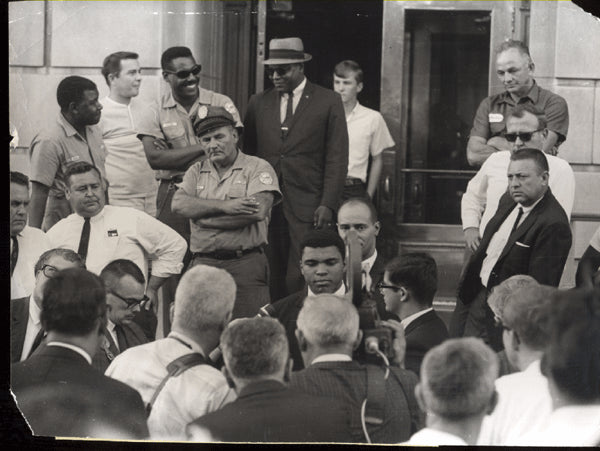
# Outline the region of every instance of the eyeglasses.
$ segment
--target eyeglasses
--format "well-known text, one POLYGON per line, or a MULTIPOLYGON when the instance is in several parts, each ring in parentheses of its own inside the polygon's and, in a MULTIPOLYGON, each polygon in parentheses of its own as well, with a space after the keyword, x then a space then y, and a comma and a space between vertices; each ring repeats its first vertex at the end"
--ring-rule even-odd
POLYGON ((140 299, 125 298, 115 292, 111 290, 107 291, 127 304, 127 309, 132 309, 139 305, 140 305, 148 301, 149 301, 149 296, 145 295, 140 299))
POLYGON ((509 142, 515 142, 517 138, 518 137, 522 142, 526 142, 530 141, 534 133, 544 130, 543 128, 531 132, 513 133, 505 133, 504 138, 509 142))
POLYGON ((383 282, 379 282, 376 286, 379 290, 386 289, 390 289, 396 292, 400 289, 400 287, 392 285, 388 285, 383 282))
POLYGON ((201 65, 195 65, 189 70, 181 70, 176 72, 167 70, 164 70, 164 72, 172 74, 175 74, 178 78, 182 79, 186 79, 192 74, 196 76, 200 73, 202 68, 201 65))
POLYGON ((41 269, 44 275, 48 278, 54 278, 59 271, 59 269, 51 265, 47 264, 44 264, 41 269))
POLYGON ((276 74, 281 77, 282 76, 283 76, 290 71, 291 67, 290 65, 285 65, 287 66, 273 67, 267 67, 266 70, 269 77, 271 77, 275 74, 276 74))

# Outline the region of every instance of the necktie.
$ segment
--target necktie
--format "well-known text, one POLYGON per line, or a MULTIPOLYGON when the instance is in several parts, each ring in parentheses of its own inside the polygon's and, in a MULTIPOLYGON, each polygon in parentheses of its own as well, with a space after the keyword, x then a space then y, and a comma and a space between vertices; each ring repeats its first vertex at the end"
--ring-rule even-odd
POLYGON ((84 218, 84 222, 80 239, 78 250, 77 252, 80 256, 84 263, 85 263, 87 255, 90 233, 90 217, 84 218))
POLYGON ((124 351, 128 348, 126 339, 125 334, 123 330, 120 325, 115 325, 114 329, 117 337, 117 339, 119 350, 120 353, 124 351))
POLYGON ((512 228, 511 233, 512 234, 517 228, 519 224, 521 218, 523 214, 523 210, 522 207, 518 207, 518 212, 516 220, 512 228))
POLYGON ((364 261, 361 265, 362 275, 363 287, 367 290, 365 291, 369 291, 371 286, 370 267, 369 263, 365 262, 364 261))
POLYGON ((285 139, 288 133, 291 122, 293 115, 293 92, 288 92, 287 95, 288 95, 287 99, 286 114, 284 120, 281 125, 282 139, 285 139))
POLYGON ((43 328, 40 328, 35 338, 30 351, 27 357, 28 359, 39 346, 43 340, 45 336, 45 332, 43 328))
POLYGON ((12 278, 12 276, 17 263, 19 250, 18 240, 16 236, 11 236, 11 240, 13 245, 11 254, 10 259, 10 274, 12 278))

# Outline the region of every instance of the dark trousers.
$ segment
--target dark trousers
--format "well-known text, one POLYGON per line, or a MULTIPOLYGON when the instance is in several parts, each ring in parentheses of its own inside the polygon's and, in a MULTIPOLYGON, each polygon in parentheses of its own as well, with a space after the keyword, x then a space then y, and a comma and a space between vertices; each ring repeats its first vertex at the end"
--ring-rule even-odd
POLYGON ((266 256, 262 249, 259 251, 250 253, 234 259, 224 260, 197 256, 193 258, 191 266, 203 264, 224 269, 231 274, 235 281, 237 289, 235 302, 231 319, 255 316, 261 307, 270 303, 269 286, 269 269, 266 256))
POLYGON ((367 193, 366 186, 365 182, 357 184, 345 186, 342 195, 342 202, 348 199, 353 198, 364 198, 362 199, 368 198, 370 199, 367 193))

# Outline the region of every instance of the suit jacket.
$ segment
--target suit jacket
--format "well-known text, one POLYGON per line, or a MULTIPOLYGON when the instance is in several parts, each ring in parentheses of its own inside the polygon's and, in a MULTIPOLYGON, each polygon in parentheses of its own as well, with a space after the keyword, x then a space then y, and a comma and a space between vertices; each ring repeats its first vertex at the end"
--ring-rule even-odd
POLYGON ((449 337, 448 331, 445 324, 435 311, 430 311, 417 318, 408 325, 405 330, 406 347, 405 364, 405 368, 414 372, 419 375, 422 361, 427 351, 441 343, 449 337))
MULTIPOLYGON (((351 413, 352 442, 366 442, 362 429, 360 414, 362 404, 367 395, 367 367, 355 361, 322 362, 313 364, 301 371, 292 373, 289 386, 293 389, 308 394, 327 397, 342 400, 349 408, 351 413)), ((383 408, 383 421, 381 425, 367 427, 372 443, 397 443, 405 441, 424 425, 424 417, 419 408, 415 397, 414 390, 418 380, 415 374, 409 371, 391 366, 389 376, 385 383, 385 392, 383 408)), ((381 369, 381 377, 383 381, 384 373, 381 369)))
POLYGON ((348 160, 348 136, 345 115, 340 96, 332 91, 311 83, 307 80, 300 100, 296 108, 286 138, 282 139, 280 125, 280 93, 273 88, 254 95, 250 99, 244 122, 243 151, 250 155, 255 155, 268 161, 276 171, 283 196, 283 210, 289 210, 302 222, 312 222, 315 209, 322 204, 336 211, 342 193, 347 172, 348 160))
POLYGON ((94 368, 79 354, 71 349, 55 346, 46 346, 24 361, 13 365, 11 369, 11 386, 20 407, 36 435, 86 436, 90 433, 88 427, 96 422, 101 424, 118 425, 119 429, 125 431, 133 438, 142 439, 148 436, 144 406, 139 393, 127 385, 105 376, 94 368), (51 397, 42 410, 36 403, 36 392, 51 397), (59 420, 54 417, 65 412, 73 414, 59 420), (77 403, 82 397, 84 402, 77 403), (52 416, 55 409, 57 414, 52 416))
POLYGON ((273 303, 274 312, 273 317, 277 318, 285 328, 289 346, 290 356, 293 361, 293 371, 297 371, 304 368, 304 364, 301 352, 296 338, 295 333, 297 327, 296 322, 304 301, 308 294, 306 285, 302 290, 292 294, 280 300, 273 303))
POLYGON ((216 440, 234 442, 350 442, 349 413, 342 404, 325 398, 313 396, 291 390, 282 383, 274 380, 253 382, 240 391, 237 399, 218 410, 201 417, 188 426, 188 437, 196 425, 209 430, 211 434, 216 440))
POLYGON ((29 318, 29 308, 30 296, 24 298, 14 299, 10 300, 11 323, 10 328, 10 334, 11 346, 10 351, 11 363, 19 362, 23 351, 23 347, 29 318))
POLYGON ((92 365, 101 372, 104 373, 114 358, 121 352, 132 347, 146 343, 149 341, 139 326, 136 323, 130 322, 126 324, 121 324, 121 327, 124 333, 127 344, 126 348, 119 350, 116 345, 112 336, 105 326, 103 326, 103 337, 98 350, 93 357, 92 365))
MULTIPOLYGON (((491 273, 487 286, 488 290, 515 274, 528 274, 542 284, 558 286, 572 242, 572 236, 569 221, 564 210, 549 189, 516 230, 512 232, 491 273)), ((471 303, 482 287, 479 274, 490 240, 516 205, 508 191, 500 199, 497 211, 486 227, 480 244, 477 250, 471 257, 459 285, 458 296, 465 305, 471 303)))

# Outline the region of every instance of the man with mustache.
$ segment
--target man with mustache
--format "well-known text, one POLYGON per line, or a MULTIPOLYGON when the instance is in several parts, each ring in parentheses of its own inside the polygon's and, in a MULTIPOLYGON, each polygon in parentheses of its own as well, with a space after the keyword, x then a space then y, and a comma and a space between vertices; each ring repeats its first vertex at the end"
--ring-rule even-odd
POLYGON ((500 45, 496 54, 496 62, 497 76, 506 89, 504 92, 485 98, 481 103, 476 114, 467 147, 467 159, 472 166, 481 166, 491 154, 499 150, 510 150, 512 146, 504 137, 503 133, 506 129, 506 118, 517 105, 526 104, 532 104, 539 108, 545 113, 548 123, 548 135, 541 150, 552 155, 556 155, 558 147, 566 138, 569 119, 567 103, 563 98, 538 86, 533 77, 535 66, 530 56, 528 47, 522 41, 508 40, 500 45))

